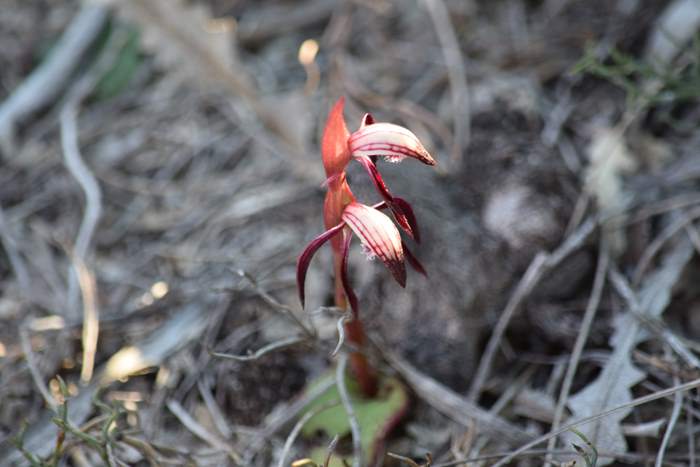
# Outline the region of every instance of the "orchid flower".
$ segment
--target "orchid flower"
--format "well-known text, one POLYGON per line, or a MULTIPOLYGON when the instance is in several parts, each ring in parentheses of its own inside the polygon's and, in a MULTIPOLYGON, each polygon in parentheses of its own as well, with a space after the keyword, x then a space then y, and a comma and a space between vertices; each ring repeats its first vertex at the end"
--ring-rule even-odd
POLYGON ((344 98, 340 98, 329 113, 322 140, 322 156, 327 178, 326 182, 327 192, 324 204, 324 222, 327 230, 310 242, 299 258, 297 268, 297 284, 302 307, 305 301, 304 288, 306 273, 311 260, 316 251, 329 240, 334 251, 336 282, 336 305, 342 307, 349 303, 354 315, 358 314, 358 301, 349 281, 347 271, 347 259, 353 234, 357 236, 368 256, 379 258, 389 270, 397 282, 404 288, 406 281, 405 260, 420 273, 425 274, 425 270, 403 242, 399 231, 389 217, 380 210, 389 209, 399 227, 410 237, 419 243, 420 235, 416 219, 410 204, 403 199, 392 195, 376 167, 376 160, 381 157, 390 162, 399 162, 407 157, 415 159, 428 165, 436 165, 435 161, 413 133, 404 127, 389 123, 376 123, 370 114, 365 114, 358 130, 350 135, 343 117, 344 98), (347 182, 345 171, 348 164, 354 160, 359 162, 366 170, 384 202, 371 206, 357 202, 347 182))

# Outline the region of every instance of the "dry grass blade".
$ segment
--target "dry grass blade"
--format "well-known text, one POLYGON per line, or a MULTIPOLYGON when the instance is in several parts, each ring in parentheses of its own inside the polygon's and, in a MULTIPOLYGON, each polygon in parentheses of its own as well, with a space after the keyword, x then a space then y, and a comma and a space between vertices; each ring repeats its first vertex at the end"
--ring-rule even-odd
POLYGON ((206 321, 201 318, 203 311, 200 307, 191 305, 184 308, 172 316, 151 335, 142 341, 134 345, 126 345, 109 358, 99 373, 101 385, 105 385, 150 367, 158 365, 175 352, 201 336, 207 325, 206 321))
POLYGON ((643 313, 643 309, 639 299, 624 276, 614 268, 611 268, 609 273, 612 282, 618 294, 626 300, 631 312, 654 336, 662 340, 668 345, 692 368, 700 368, 700 359, 691 352, 689 342, 685 341, 677 336, 665 326, 660 323, 658 319, 650 317, 643 313))
POLYGON ((472 402, 477 400, 490 373, 492 363, 498 347, 510 321, 522 302, 538 283, 545 273, 555 267, 567 256, 576 249, 580 247, 593 231, 596 223, 592 218, 582 224, 570 235, 565 240, 558 248, 551 253, 538 253, 532 261, 519 283, 498 320, 480 362, 469 392, 469 398, 472 402))
POLYGON ((686 402, 686 418, 687 424, 686 428, 688 441, 688 450, 689 454, 688 458, 689 462, 689 467, 695 467, 696 463, 696 457, 697 453, 696 449, 694 417, 695 417, 690 409, 691 407, 690 402, 686 402))
POLYGON ((337 7, 336 3, 332 0, 314 0, 305 2, 298 2, 288 5, 284 4, 270 6, 264 5, 259 10, 243 16, 240 21, 236 33, 238 40, 245 44, 256 44, 272 37, 294 31, 298 29, 327 19, 337 7))
MULTIPOLYGON (((604 245, 600 245, 598 260, 593 287, 581 324, 580 329, 569 360, 565 376, 560 391, 552 423, 552 429, 555 430, 559 427, 570 392, 574 377, 586 342, 601 299, 608 267, 609 257, 608 253, 604 245)), ((547 447, 547 451, 553 451, 556 443, 556 438, 551 438, 547 447)), ((547 455, 545 465, 551 461, 551 456, 547 455)))
POLYGON ((210 24, 211 18, 202 6, 190 6, 181 1, 155 0, 126 0, 113 2, 116 9, 128 19, 140 25, 143 29, 145 46, 167 67, 185 73, 196 81, 202 80, 202 84, 222 84, 233 93, 247 99, 255 99, 255 93, 250 79, 235 58, 233 31, 233 24, 213 30, 210 24))
POLYGON ((81 371, 81 381, 86 384, 92 379, 99 332, 99 317, 97 297, 97 288, 94 276, 81 259, 77 257, 73 259, 79 284, 82 293, 83 309, 83 324, 82 339, 83 359, 81 371))
POLYGON ((488 435, 518 443, 530 439, 529 435, 519 428, 513 425, 502 418, 490 413, 461 396, 415 368, 407 362, 396 355, 383 350, 384 356, 393 368, 398 371, 419 397, 423 399, 434 408, 452 420, 468 428, 470 419, 478 422, 480 429, 488 435))
MULTIPOLYGON (((655 467, 663 467, 665 454, 673 431, 680 415, 683 404, 683 393, 679 391, 674 396, 674 402, 670 418, 669 419, 666 430, 662 439, 661 445, 659 447, 655 464, 655 467)), ((678 377, 674 377, 674 384, 679 386, 680 382, 678 377)))
MULTIPOLYGON (((100 217, 102 209, 101 191, 95 178, 82 159, 78 146, 77 125, 77 105, 74 101, 65 106, 60 114, 62 146, 66 165, 70 172, 78 181, 85 194, 86 200, 86 210, 75 242, 74 255, 80 261, 84 261, 89 248, 89 244, 100 217)), ((77 299, 77 282, 75 274, 70 274, 70 282, 67 308, 66 313, 70 316, 76 315, 77 299)))
POLYGON ((308 405, 319 397, 335 384, 335 380, 329 379, 312 389, 290 404, 282 407, 270 414, 255 437, 248 442, 244 456, 244 461, 250 463, 252 458, 256 456, 266 441, 278 431, 288 424, 305 409, 308 405))
POLYGON ((648 245, 638 263, 634 273, 632 282, 637 285, 641 280, 652 260, 669 240, 682 229, 689 226, 700 217, 700 209, 694 209, 689 212, 670 224, 648 245))
POLYGON ((286 466, 286 460, 289 456, 292 447, 302 429, 307 422, 316 415, 323 411, 336 405, 339 402, 331 402, 333 403, 324 404, 306 413, 299 419, 290 432, 285 441, 277 466, 282 467, 286 466))
POLYGON ((532 448, 552 438, 569 431, 574 428, 602 419, 618 412, 627 410, 637 406, 649 403, 675 394, 679 392, 686 392, 700 387, 700 378, 687 383, 676 386, 634 399, 628 403, 620 405, 566 425, 556 430, 551 431, 524 445, 496 463, 493 467, 499 467, 504 466, 532 448))
POLYGON ((342 404, 347 414, 351 432, 353 451, 353 467, 361 467, 362 457, 362 450, 360 426, 351 401, 345 379, 348 360, 348 354, 344 352, 340 354, 336 370, 336 376, 335 381, 342 404))
POLYGON ((268 129, 288 144, 292 149, 301 150, 295 146, 295 140, 280 123, 279 117, 263 106, 251 79, 242 65, 236 58, 234 30, 233 24, 217 23, 219 27, 213 29, 210 15, 200 6, 189 5, 179 0, 126 0, 112 2, 119 12, 142 27, 144 32, 144 42, 166 66, 176 72, 182 72, 197 85, 213 85, 221 87, 236 96, 241 97, 268 129))
POLYGON ((218 431, 224 439, 228 439, 232 436, 232 431, 229 424, 213 396, 210 389, 209 384, 202 379, 197 382, 198 389, 201 396, 204 401, 208 411, 211 416, 218 431))
POLYGON ((30 340, 27 331, 24 327, 21 327, 19 331, 21 347, 25 357, 26 362, 35 385, 37 389, 43 398, 47 406, 53 409, 57 407, 56 401, 50 393, 37 366, 36 357, 32 349, 30 340))
POLYGON ((269 354, 271 352, 287 348, 306 341, 304 338, 297 336, 293 336, 288 338, 277 341, 264 346, 256 351, 252 352, 247 355, 235 355, 210 351, 210 355, 214 357, 244 362, 257 360, 265 355, 269 354))
POLYGON ((669 3, 656 25, 647 44, 646 58, 661 69, 669 64, 697 31, 700 24, 700 6, 693 0, 676 0, 669 3))
MULTIPOLYGON (((631 387, 643 380, 645 375, 632 364, 631 352, 640 340, 641 323, 631 311, 616 322, 615 331, 610 341, 614 351, 597 378, 569 399, 569 406, 572 412, 573 419, 584 419, 602 411, 611 406, 624 406, 624 403, 631 400, 631 387)), ((666 258, 664 263, 654 273, 649 275, 640 292, 640 313, 653 318, 659 317, 669 303, 672 289, 690 259, 693 251, 688 242, 684 238, 666 258)), ((618 410, 606 420, 591 424, 581 429, 584 434, 600 451, 613 452, 627 452, 627 446, 620 424, 632 408, 618 410)), ((612 462, 612 458, 603 457, 598 461, 603 465, 612 462)))
POLYGON ((26 299, 31 300, 30 278, 27 267, 24 260, 19 252, 14 238, 7 223, 4 211, 0 204, 0 242, 6 253, 13 271, 17 279, 19 285, 26 299))
POLYGON ((423 0, 433 21, 442 49, 448 70, 448 77, 450 82, 453 112, 453 122, 454 140, 451 152, 451 160, 452 170, 457 170, 462 163, 464 147, 468 147, 470 138, 470 118, 469 95, 466 75, 466 70, 460 47, 447 9, 442 0, 423 0))
POLYGON ((190 432, 211 446, 228 454, 235 462, 240 464, 242 462, 240 457, 225 441, 220 439, 214 434, 210 432, 193 418, 177 401, 171 399, 165 402, 167 407, 190 432))
POLYGON ((107 10, 103 6, 93 5, 87 5, 79 12, 54 48, 50 57, 41 64, 13 93, 0 107, 0 147, 9 155, 13 150, 13 140, 14 126, 33 113, 50 103, 59 93, 99 34, 107 19, 107 10))
POLYGON ((279 311, 290 318, 309 339, 314 339, 316 336, 315 331, 306 324, 297 316, 297 312, 291 307, 280 302, 273 297, 259 285, 256 279, 250 274, 243 270, 237 270, 236 273, 241 277, 246 279, 252 286, 256 294, 277 311, 279 311))

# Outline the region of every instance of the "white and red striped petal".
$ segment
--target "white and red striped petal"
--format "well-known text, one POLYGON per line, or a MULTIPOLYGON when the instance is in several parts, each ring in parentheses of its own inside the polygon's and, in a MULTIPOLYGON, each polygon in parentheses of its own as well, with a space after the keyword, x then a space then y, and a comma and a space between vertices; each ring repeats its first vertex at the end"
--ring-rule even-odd
POLYGON ((353 157, 364 157, 381 156, 390 161, 397 162, 406 157, 414 158, 428 165, 435 165, 436 162, 420 142, 416 135, 404 127, 389 123, 367 123, 372 119, 365 117, 361 128, 351 134, 348 140, 349 149, 353 157))
POLYGON ((347 206, 343 212, 342 219, 360 239, 363 245, 384 263, 401 286, 405 288, 406 278, 406 272, 404 262, 404 255, 400 233, 389 217, 374 208, 354 202, 347 206))

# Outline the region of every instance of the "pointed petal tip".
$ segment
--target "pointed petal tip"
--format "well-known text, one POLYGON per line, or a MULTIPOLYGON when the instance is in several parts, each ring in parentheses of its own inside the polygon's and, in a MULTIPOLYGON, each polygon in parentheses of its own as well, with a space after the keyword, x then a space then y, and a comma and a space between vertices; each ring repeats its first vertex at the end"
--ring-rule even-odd
POLYGON ((345 100, 344 97, 340 97, 333 106, 328 115, 323 134, 321 144, 322 159, 326 173, 329 177, 341 173, 345 168, 350 159, 350 155, 347 144, 348 139, 350 135, 345 122, 343 114, 345 100))
POLYGON ((406 287, 406 279, 405 275, 401 278, 394 276, 401 287, 404 288, 406 287))
POLYGON ((406 259, 412 268, 419 273, 426 277, 428 276, 427 272, 420 262, 415 256, 404 242, 402 242, 402 245, 406 259))
POLYGON ((343 212, 343 219, 347 224, 360 239, 364 246, 383 262, 400 285, 405 286, 406 275, 401 238, 398 230, 389 217, 377 210, 369 206, 354 202, 348 205, 343 212))
POLYGON ((365 126, 374 124, 375 122, 374 118, 373 117, 370 113, 366 113, 362 118, 361 121, 360 128, 364 128, 365 126))
POLYGON ((341 231, 345 224, 341 223, 326 231, 311 241, 299 256, 297 263, 296 277, 298 292, 302 308, 305 306, 305 284, 306 274, 312 258, 315 253, 322 245, 341 231))

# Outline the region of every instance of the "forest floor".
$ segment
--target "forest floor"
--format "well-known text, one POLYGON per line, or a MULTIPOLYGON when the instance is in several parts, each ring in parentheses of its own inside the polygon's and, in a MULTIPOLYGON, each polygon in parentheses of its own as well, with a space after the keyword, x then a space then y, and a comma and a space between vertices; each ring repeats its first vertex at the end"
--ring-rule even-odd
MULTIPOLYGON (((700 7, 693 0, 502 0, 347 0, 168 0, 80 1, 5 0, 0 16, 0 465, 311 465, 315 463, 394 466, 579 465, 693 466, 700 457, 700 88, 700 7), (323 231, 324 176, 319 141, 330 107, 343 95, 350 132, 358 128, 363 113, 411 128, 438 162, 434 169, 412 161, 379 165, 391 190, 412 203, 424 239, 413 248, 429 275, 410 274, 403 290, 383 266, 353 248, 348 266, 371 342, 365 350, 391 388, 372 405, 352 396, 356 417, 346 415, 346 399, 327 404, 341 420, 318 417, 321 389, 344 385, 345 375, 330 376, 348 352, 337 330, 345 317, 332 307, 332 251, 325 247, 312 262, 306 282, 306 310, 301 310, 296 289, 296 259, 308 242, 323 231), (361 425, 363 454, 353 441, 352 425, 361 425)), ((380 200, 358 165, 349 171, 356 195, 367 203, 380 200)))

